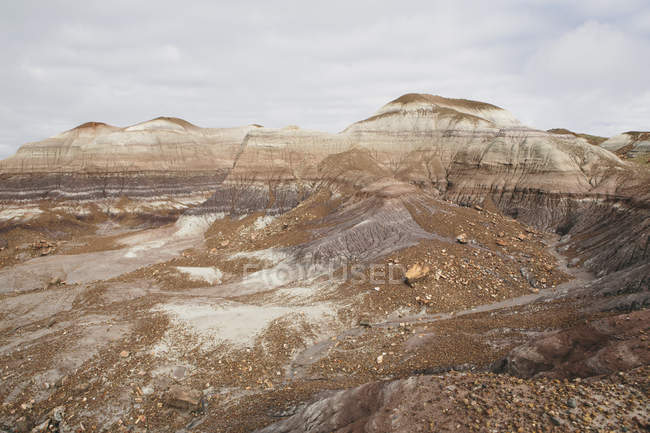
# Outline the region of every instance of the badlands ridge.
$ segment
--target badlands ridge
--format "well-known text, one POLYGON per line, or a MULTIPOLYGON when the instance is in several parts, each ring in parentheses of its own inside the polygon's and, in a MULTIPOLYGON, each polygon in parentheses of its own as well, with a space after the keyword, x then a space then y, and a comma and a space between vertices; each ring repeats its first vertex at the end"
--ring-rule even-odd
POLYGON ((647 431, 650 351, 647 342, 650 296, 650 172, 647 167, 648 132, 629 132, 606 140, 561 129, 543 131, 522 125, 509 111, 487 103, 422 94, 406 94, 384 105, 373 115, 334 134, 291 127, 275 129, 252 125, 224 129, 202 128, 181 119, 162 117, 123 128, 92 121, 45 140, 24 145, 0 166, 0 432, 144 431, 177 432, 600 431, 647 431))

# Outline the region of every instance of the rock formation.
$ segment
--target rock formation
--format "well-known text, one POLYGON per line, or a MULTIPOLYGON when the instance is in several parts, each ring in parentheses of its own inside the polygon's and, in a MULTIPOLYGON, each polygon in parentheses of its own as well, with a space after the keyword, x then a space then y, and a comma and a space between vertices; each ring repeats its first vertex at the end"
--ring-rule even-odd
POLYGON ((218 129, 198 127, 182 119, 167 117, 161 117, 123 128, 116 127, 99 122, 89 122, 42 141, 24 144, 15 155, 3 161, 1 167, 2 173, 66 172, 96 173, 118 171, 162 170, 183 171, 215 170, 231 166, 233 161, 246 134, 258 126, 250 126, 218 129))
POLYGON ((646 155, 650 154, 650 132, 629 131, 610 138, 602 143, 600 146, 621 156, 625 156, 629 158, 633 158, 637 156, 646 155))
POLYGON ((554 128, 547 130, 547 132, 559 135, 566 135, 578 137, 583 138, 593 145, 600 145, 609 138, 582 133, 577 133, 567 129, 563 128, 554 128))

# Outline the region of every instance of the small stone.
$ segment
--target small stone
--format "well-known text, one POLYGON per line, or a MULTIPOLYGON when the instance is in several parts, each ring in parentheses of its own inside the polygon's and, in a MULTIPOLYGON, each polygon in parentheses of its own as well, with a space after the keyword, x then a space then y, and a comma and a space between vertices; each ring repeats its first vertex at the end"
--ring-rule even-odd
POLYGON ((383 355, 379 355, 376 360, 377 363, 380 364, 383 362, 383 355))
POLYGON ((78 384, 74 389, 74 391, 78 393, 82 393, 86 392, 90 388, 90 384, 86 382, 85 382, 78 384))
POLYGON ((368 318, 363 318, 359 320, 359 326, 370 328, 372 326, 368 318))
POLYGON ((65 415, 65 408, 62 406, 57 406, 59 407, 55 407, 52 411, 52 417, 54 421, 59 423, 62 422, 65 415))
POLYGON ((33 425, 31 419, 26 416, 22 416, 15 421, 15 424, 14 431, 18 433, 27 433, 32 429, 33 425))
POLYGON ((48 418, 40 424, 36 426, 32 429, 32 433, 39 433, 46 432, 50 424, 50 419, 48 418))
POLYGON ((501 246, 507 246, 507 244, 504 240, 500 239, 498 239, 495 241, 496 245, 501 246))
POLYGON ((468 242, 466 235, 464 233, 460 233, 462 234, 458 235, 456 239, 458 243, 463 244, 467 244, 468 242))
POLYGON ((549 415, 551 422, 556 426, 560 426, 562 424, 560 419, 553 415, 549 415))
POLYGON ((575 408, 577 407, 577 403, 575 399, 571 398, 567 400, 567 406, 571 408, 575 408))
POLYGON ((124 350, 122 351, 121 351, 119 355, 120 355, 121 358, 126 358, 130 356, 130 352, 125 350, 124 350))
POLYGON ((198 410, 201 406, 202 392, 182 386, 172 385, 168 391, 166 400, 168 405, 172 407, 184 410, 198 410))

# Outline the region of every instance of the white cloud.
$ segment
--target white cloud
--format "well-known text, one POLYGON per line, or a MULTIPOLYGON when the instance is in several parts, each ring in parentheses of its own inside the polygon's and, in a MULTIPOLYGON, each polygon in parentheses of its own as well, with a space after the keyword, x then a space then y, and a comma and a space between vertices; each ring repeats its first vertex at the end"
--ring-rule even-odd
POLYGON ((530 60, 527 66, 527 72, 537 80, 536 85, 545 86, 550 89, 559 88, 564 91, 568 90, 573 92, 598 90, 611 93, 636 92, 648 84, 648 72, 650 65, 650 40, 636 38, 613 26, 592 21, 583 24, 544 45, 530 60))
POLYGON ((587 0, 568 2, 551 0, 439 1, 334 1, 317 3, 297 1, 187 2, 180 8, 176 2, 161 0, 154 2, 86 2, 74 5, 64 1, 32 1, 0 3, 0 53, 5 61, 0 71, 0 157, 11 153, 22 143, 46 137, 92 119, 123 126, 160 115, 175 115, 204 126, 231 126, 256 122, 270 126, 293 124, 335 132, 375 111, 381 105, 405 92, 418 91, 483 100, 508 108, 526 123, 540 128, 561 127, 608 135, 628 129, 650 129, 650 83, 647 79, 650 7, 643 1, 612 2, 587 0))

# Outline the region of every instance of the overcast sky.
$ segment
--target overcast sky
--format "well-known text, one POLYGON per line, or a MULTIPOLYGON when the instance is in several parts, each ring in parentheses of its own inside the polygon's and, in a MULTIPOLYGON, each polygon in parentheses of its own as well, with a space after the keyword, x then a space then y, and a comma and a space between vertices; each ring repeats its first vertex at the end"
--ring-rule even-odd
POLYGON ((609 136, 627 130, 650 130, 650 4, 647 0, 507 1, 316 1, 113 1, 22 1, 1 1, 0 7, 0 157, 9 156, 24 142, 42 139, 87 121, 102 121, 122 127, 161 115, 179 116, 200 126, 219 127, 258 123, 276 128, 291 124, 334 132, 373 113, 386 102, 408 92, 421 92, 486 101, 508 109, 526 124, 543 129, 558 127, 609 136))

